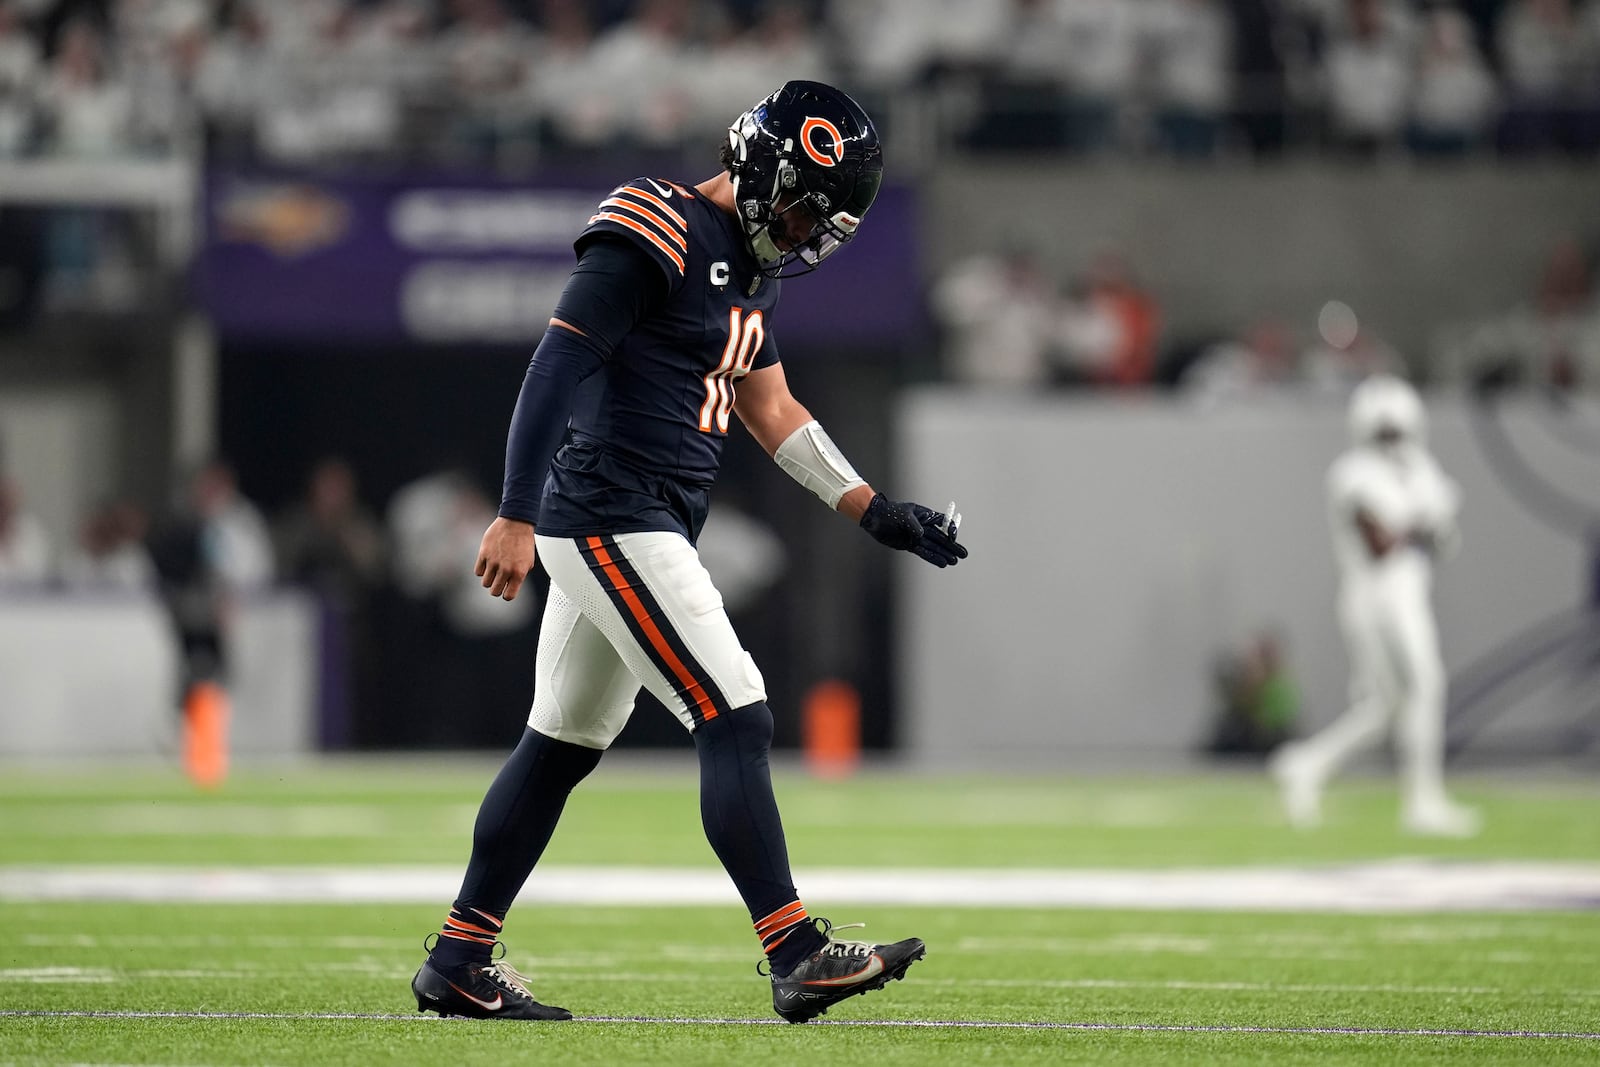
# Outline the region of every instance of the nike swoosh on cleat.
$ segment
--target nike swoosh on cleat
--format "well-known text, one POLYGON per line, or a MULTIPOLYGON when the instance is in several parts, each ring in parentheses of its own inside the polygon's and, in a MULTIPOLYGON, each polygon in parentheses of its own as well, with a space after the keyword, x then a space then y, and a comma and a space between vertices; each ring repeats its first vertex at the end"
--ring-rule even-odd
POLYGON ((646 178, 649 183, 664 200, 672 196, 672 190, 669 188, 664 188, 653 179, 646 178))
POLYGON ((834 987, 852 984, 872 978, 883 972, 884 964, 881 956, 874 954, 871 959, 863 969, 853 974, 833 979, 809 981, 804 984, 808 986, 815 986, 834 987))
POLYGON ((480 1007, 488 1011, 499 1011, 503 1006, 503 998, 498 993, 493 1001, 480 1000, 453 983, 449 983, 453 989, 480 1007))

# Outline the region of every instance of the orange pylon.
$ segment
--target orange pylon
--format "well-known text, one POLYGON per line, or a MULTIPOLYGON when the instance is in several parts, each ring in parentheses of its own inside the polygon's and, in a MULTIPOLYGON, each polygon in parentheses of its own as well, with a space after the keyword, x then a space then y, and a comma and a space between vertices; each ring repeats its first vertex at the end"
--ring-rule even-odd
POLYGON ((214 788, 220 785, 226 776, 228 768, 228 734, 229 702, 226 690, 215 682, 197 682, 189 689, 183 709, 183 729, 182 756, 185 773, 198 785, 205 788, 214 788))
POLYGON ((852 774, 859 764, 861 747, 860 724, 860 695, 851 684, 838 680, 827 680, 814 685, 805 698, 802 716, 803 750, 807 767, 815 776, 827 778, 842 778, 852 774))

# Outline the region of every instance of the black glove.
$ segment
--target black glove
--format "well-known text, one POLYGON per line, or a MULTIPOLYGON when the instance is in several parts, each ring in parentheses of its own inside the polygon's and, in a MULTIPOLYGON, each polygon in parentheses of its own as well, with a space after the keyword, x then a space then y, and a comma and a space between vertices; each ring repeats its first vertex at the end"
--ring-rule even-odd
POLYGON ((959 516, 948 522, 945 515, 919 504, 893 501, 879 493, 873 497, 860 521, 860 527, 880 543, 894 549, 908 551, 941 568, 954 565, 969 554, 967 548, 955 540, 959 516))

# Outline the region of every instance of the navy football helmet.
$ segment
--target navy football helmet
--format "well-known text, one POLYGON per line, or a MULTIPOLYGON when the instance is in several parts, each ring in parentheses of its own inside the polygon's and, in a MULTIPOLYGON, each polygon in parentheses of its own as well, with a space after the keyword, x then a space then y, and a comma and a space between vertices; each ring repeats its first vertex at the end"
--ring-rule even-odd
POLYGON ((844 92, 819 82, 794 79, 741 115, 729 129, 729 149, 722 158, 731 176, 738 214, 751 250, 767 277, 784 277, 808 272, 853 237, 882 183, 882 154, 876 129, 864 110, 844 92), (804 211, 811 221, 810 238, 792 244, 791 212, 804 211))

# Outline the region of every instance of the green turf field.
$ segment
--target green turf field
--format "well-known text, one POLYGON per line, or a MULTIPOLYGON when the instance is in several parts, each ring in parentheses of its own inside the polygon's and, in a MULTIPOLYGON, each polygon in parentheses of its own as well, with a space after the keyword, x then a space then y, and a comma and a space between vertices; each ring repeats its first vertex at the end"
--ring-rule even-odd
MULTIPOLYGON (((536 994, 580 1015, 568 1024, 474 1023, 416 1015, 405 986, 448 902, 232 904, 27 899, 0 895, 0 1064, 850 1063, 1600 1063, 1600 899, 1564 910, 1294 912, 1292 900, 1259 909, 1064 908, 837 904, 806 895, 810 909, 885 939, 921 935, 930 951, 901 984, 837 1005, 821 1023, 797 1028, 775 1021, 754 937, 737 905, 659 907, 530 902, 513 911, 505 931, 513 962, 533 979, 536 994)), ((1282 826, 1265 783, 1245 774, 1156 778, 926 777, 879 772, 832 784, 785 772, 777 780, 802 894, 808 870, 926 868, 997 873, 1086 867, 1139 870, 1287 865, 1334 872, 1371 861, 1429 857, 1455 865, 1500 859, 1600 865, 1600 783, 1576 779, 1465 778, 1459 793, 1485 809, 1489 830, 1473 842, 1418 842, 1395 831, 1392 788, 1381 780, 1357 781, 1334 791, 1326 830, 1300 835, 1282 826)), ((240 770, 219 793, 203 795, 162 771, 0 769, 0 877, 23 870, 133 869, 352 867, 459 872, 475 807, 493 763, 390 761, 240 770)), ((602 865, 715 869, 699 830, 692 768, 609 761, 575 796, 546 860, 551 870, 602 865)))

